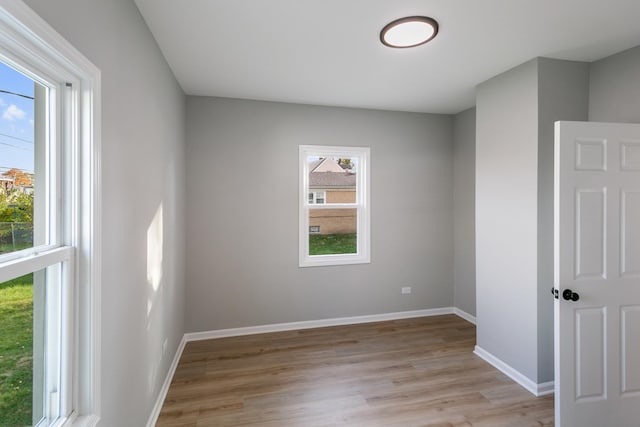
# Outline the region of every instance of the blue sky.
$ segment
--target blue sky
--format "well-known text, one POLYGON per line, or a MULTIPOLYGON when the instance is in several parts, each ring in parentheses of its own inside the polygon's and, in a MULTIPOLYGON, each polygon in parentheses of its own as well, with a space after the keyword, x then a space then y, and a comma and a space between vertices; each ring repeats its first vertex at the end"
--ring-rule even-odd
MULTIPOLYGON (((33 172, 34 166, 33 139, 34 141, 33 111, 34 107, 33 100, 18 96, 0 92, 0 173, 14 167, 29 172, 33 172)), ((34 81, 0 62, 0 90, 14 92, 33 97, 34 93, 34 81)))

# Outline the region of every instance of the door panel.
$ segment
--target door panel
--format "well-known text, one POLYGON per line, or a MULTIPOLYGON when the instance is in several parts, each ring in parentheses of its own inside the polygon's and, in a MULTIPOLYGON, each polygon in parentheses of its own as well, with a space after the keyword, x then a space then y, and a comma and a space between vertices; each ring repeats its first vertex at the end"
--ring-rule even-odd
POLYGON ((555 166, 555 206, 554 231, 555 257, 554 284, 559 296, 555 301, 555 343, 556 427, 639 427, 640 421, 640 125, 573 122, 557 122, 556 127, 555 166), (569 289, 576 298, 564 300, 562 293, 569 289))
POLYGON ((621 259, 622 263, 621 270, 622 277, 640 276, 640 191, 634 191, 622 190, 621 201, 621 240, 621 259))
POLYGON ((635 306, 621 307, 622 348, 621 351, 622 358, 621 362, 622 372, 622 396, 640 393, 640 306, 635 306))
POLYGON ((576 189, 576 231, 575 235, 576 259, 576 279, 587 278, 605 278, 605 250, 606 190, 602 188, 594 189, 576 189))
POLYGON ((595 139, 577 138, 575 141, 575 169, 578 171, 582 170, 587 171, 602 171, 606 170, 606 140, 600 139, 595 139))
POLYGON ((606 319, 606 308, 595 308, 580 309, 575 311, 576 339, 575 364, 576 368, 576 401, 606 399, 606 384, 607 370, 605 356, 605 350, 607 338, 605 329, 606 319))
POLYGON ((624 140, 621 145, 621 169, 627 171, 640 171, 640 141, 624 140))

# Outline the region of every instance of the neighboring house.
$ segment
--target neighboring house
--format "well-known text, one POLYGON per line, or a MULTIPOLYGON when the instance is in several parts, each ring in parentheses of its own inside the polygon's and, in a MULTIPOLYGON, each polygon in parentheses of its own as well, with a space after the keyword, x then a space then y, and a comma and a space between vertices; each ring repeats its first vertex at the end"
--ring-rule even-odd
POLYGON ((1 177, 0 175, 0 188, 6 192, 4 193, 8 193, 14 186, 14 178, 2 175, 1 177))
POLYGON ((0 185, 6 192, 10 191, 15 188, 19 189, 26 193, 33 193, 33 179, 31 175, 19 169, 15 168, 11 168, 5 172, 0 176, 0 185))
MULTIPOLYGON (((356 174, 351 168, 344 168, 335 159, 325 158, 311 162, 309 170, 309 204, 316 205, 321 205, 347 203, 356 203, 356 174)), ((310 209, 309 230, 310 234, 342 234, 355 233, 357 226, 357 213, 355 208, 347 208, 343 209, 310 209)))

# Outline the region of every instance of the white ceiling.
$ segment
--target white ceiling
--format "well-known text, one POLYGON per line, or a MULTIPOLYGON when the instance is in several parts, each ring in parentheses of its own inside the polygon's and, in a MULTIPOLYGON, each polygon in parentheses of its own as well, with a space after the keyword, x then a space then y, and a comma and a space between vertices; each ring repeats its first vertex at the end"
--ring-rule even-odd
POLYGON ((538 56, 585 61, 593 61, 640 44, 640 0, 179 0, 135 0, 183 90, 190 95, 215 96, 311 104, 436 113, 456 113, 474 105, 476 85, 514 66, 538 56), (379 42, 379 32, 390 20, 411 15, 426 15, 434 18, 440 23, 440 33, 432 42, 413 49, 390 49, 379 42))

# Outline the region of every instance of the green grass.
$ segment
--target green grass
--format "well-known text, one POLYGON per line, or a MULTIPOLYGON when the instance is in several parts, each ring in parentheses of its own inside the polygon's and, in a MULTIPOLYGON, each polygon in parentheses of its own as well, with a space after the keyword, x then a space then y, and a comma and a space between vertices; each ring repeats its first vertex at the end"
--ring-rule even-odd
POLYGON ((15 248, 13 244, 7 243, 0 243, 0 254, 8 253, 21 250, 24 249, 33 247, 33 244, 29 243, 19 242, 21 243, 16 243, 15 248))
POLYGON ((309 255, 315 255, 340 254, 346 254, 357 253, 357 237, 356 233, 352 233, 348 234, 313 235, 309 235, 309 255))
POLYGON ((33 290, 33 284, 32 273, 0 284, 0 426, 22 426, 31 425, 32 419, 32 394, 33 370, 32 366, 33 290))

